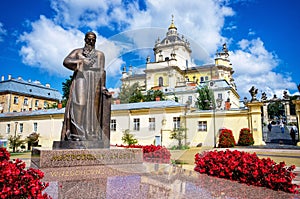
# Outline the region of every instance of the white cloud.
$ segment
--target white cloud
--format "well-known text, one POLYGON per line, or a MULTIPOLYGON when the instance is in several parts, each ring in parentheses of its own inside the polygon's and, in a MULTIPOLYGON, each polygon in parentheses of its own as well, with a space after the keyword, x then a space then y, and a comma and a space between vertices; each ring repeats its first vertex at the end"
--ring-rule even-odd
POLYGON ((101 1, 97 0, 88 0, 90 1, 82 0, 51 0, 51 6, 57 13, 55 20, 58 23, 60 23, 64 26, 70 26, 75 28, 82 27, 89 27, 94 29, 105 26, 114 29, 122 26, 122 25, 127 23, 128 18, 130 18, 131 13, 138 11, 138 4, 133 2, 134 3, 126 4, 120 0, 101 1), (117 26, 112 25, 114 22, 117 26))
MULTIPOLYGON (((55 21, 67 27, 88 27, 95 29, 98 27, 108 27, 112 29, 116 29, 121 31, 128 30, 133 30, 147 28, 162 28, 166 31, 171 21, 171 15, 175 15, 175 24, 181 34, 188 35, 191 40, 192 45, 197 45, 201 47, 191 47, 194 49, 193 53, 197 55, 197 59, 208 61, 208 56, 214 53, 218 46, 224 42, 226 38, 222 37, 220 32, 223 27, 225 17, 234 15, 234 11, 221 3, 213 0, 200 1, 178 0, 168 0, 164 1, 152 0, 145 0, 146 10, 141 10, 138 5, 137 1, 133 1, 129 3, 120 0, 108 1, 103 1, 93 0, 89 1, 81 0, 62 0, 64 1, 53 0, 51 4, 53 9, 57 12, 57 16, 55 17, 55 21)), ((158 35, 151 31, 146 34, 136 34, 132 35, 136 42, 137 48, 143 48, 137 45, 143 40, 151 41, 151 48, 153 47, 155 40, 158 36, 164 37, 165 32, 158 35)))
POLYGON ((237 88, 241 98, 245 96, 249 97, 250 96, 249 92, 248 92, 252 85, 256 87, 254 88, 258 88, 260 92, 257 97, 261 97, 261 93, 264 92, 266 93, 268 98, 272 98, 275 93, 278 97, 282 98, 283 94, 283 91, 287 89, 294 89, 296 85, 295 83, 291 81, 291 78, 278 73, 272 72, 267 72, 267 73, 260 75, 254 75, 246 74, 238 76, 235 79, 238 88, 237 88))
POLYGON ((19 41, 25 43, 21 49, 20 54, 24 63, 28 65, 38 67, 51 73, 56 74, 61 76, 65 76, 70 74, 70 72, 62 66, 63 58, 69 53, 71 49, 83 45, 83 40, 84 34, 77 30, 65 30, 59 26, 55 25, 52 21, 48 19, 44 16, 41 16, 39 20, 32 23, 32 31, 29 33, 24 33, 20 37, 19 41))
MULTIPOLYGON (((155 0, 146 1, 147 10, 139 12, 133 13, 133 17, 130 23, 130 28, 134 29, 140 27, 157 27, 164 28, 166 31, 171 21, 171 15, 174 15, 175 24, 178 29, 178 32, 188 36, 190 38, 198 45, 205 49, 209 54, 213 54, 217 48, 225 39, 221 36, 220 31, 223 27, 225 17, 235 15, 231 8, 223 6, 212 0, 202 1, 176 0, 163 1, 155 0)), ((157 35, 163 37, 166 35, 157 35)), ((195 55, 200 56, 196 52, 195 55)))
POLYGON ((270 99, 275 93, 278 97, 282 97, 283 90, 288 89, 294 89, 296 85, 292 81, 289 74, 281 74, 271 71, 276 68, 281 61, 277 58, 277 55, 266 50, 263 43, 260 38, 256 38, 258 39, 248 40, 244 39, 238 42, 240 48, 233 52, 230 52, 230 59, 233 65, 233 68, 235 72, 234 76, 238 90, 238 92, 243 99, 243 96, 249 96, 249 90, 251 86, 255 86, 257 88, 262 92, 266 92, 267 95, 270 99))
POLYGON ((249 29, 248 34, 249 35, 253 36, 254 35, 257 33, 251 29, 249 29))
MULTIPOLYGON (((216 51, 225 42, 229 43, 233 42, 235 38, 226 38, 220 34, 223 29, 236 29, 234 22, 228 27, 224 27, 224 20, 235 14, 232 8, 225 5, 223 1, 208 0, 202 1, 178 0, 145 0, 146 9, 141 10, 136 1, 130 3, 119 0, 106 1, 92 0, 51 0, 51 6, 58 13, 51 20, 43 16, 37 21, 32 23, 32 31, 21 36, 20 41, 25 43, 20 52, 24 63, 45 69, 51 73, 64 76, 71 73, 62 66, 62 60, 72 49, 83 46, 84 33, 78 30, 90 29, 95 30, 102 27, 121 32, 111 37, 98 34, 97 48, 105 52, 107 72, 108 76, 119 76, 121 67, 125 63, 120 56, 130 52, 140 52, 140 58, 145 59, 149 52, 153 53, 152 49, 158 37, 163 38, 171 21, 171 15, 174 15, 174 21, 179 33, 184 34, 191 44, 193 58, 201 60, 205 63, 210 62, 216 51)), ((244 39, 238 42, 239 48, 230 53, 230 59, 233 63, 234 75, 240 96, 249 95, 248 91, 252 85, 263 91, 268 89, 268 95, 272 95, 272 89, 276 94, 285 89, 294 88, 295 86, 288 74, 279 74, 274 72, 280 61, 274 53, 268 51, 260 37, 252 40, 244 39)), ((249 35, 253 36, 254 31, 249 28, 249 35)))
POLYGON ((7 34, 6 28, 5 30, 3 26, 3 25, 0 21, 0 42, 4 40, 3 39, 2 36, 7 34))
POLYGON ((238 42, 240 49, 230 53, 230 59, 234 67, 235 72, 236 70, 236 75, 240 75, 245 73, 252 74, 263 74, 273 69, 278 65, 279 61, 277 57, 274 53, 269 52, 265 49, 264 44, 259 37, 258 39, 248 40, 244 39, 238 42))
MULTIPOLYGON (((84 33, 78 30, 74 29, 66 30, 61 27, 57 25, 52 21, 48 19, 44 16, 41 16, 39 20, 32 23, 32 31, 29 33, 24 33, 20 37, 20 41, 26 44, 21 48, 20 53, 22 57, 23 63, 32 66, 38 67, 52 74, 60 76, 67 76, 73 73, 61 65, 66 55, 76 48, 83 47, 84 43, 84 33)), ((97 40, 97 48, 105 51, 107 67, 109 66, 108 75, 115 74, 120 74, 119 69, 119 64, 124 62, 118 59, 118 47, 113 44, 114 43, 108 41, 100 35, 98 35, 97 40), (114 58, 114 64, 111 63, 114 58)))

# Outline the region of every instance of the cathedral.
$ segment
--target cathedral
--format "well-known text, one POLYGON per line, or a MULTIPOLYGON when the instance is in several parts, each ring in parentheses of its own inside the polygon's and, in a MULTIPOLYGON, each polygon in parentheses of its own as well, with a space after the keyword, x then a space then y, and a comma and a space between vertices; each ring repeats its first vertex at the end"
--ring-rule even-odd
POLYGON ((197 65, 193 64, 191 55, 192 51, 189 41, 184 36, 179 34, 172 18, 172 20, 165 37, 162 40, 158 38, 155 42, 153 50, 154 52, 154 61, 150 60, 150 55, 146 59, 146 66, 143 74, 134 74, 131 65, 127 70, 125 65, 123 68, 121 82, 122 80, 122 86, 131 86, 136 83, 138 83, 141 90, 144 93, 149 90, 158 90, 162 91, 168 100, 175 100, 180 103, 190 106, 192 108, 197 108, 196 103, 198 95, 197 89, 206 84, 213 92, 215 101, 215 108, 222 110, 240 107, 239 96, 232 75, 234 73, 231 62, 230 64, 228 49, 225 43, 221 51, 216 53, 214 63, 202 65, 197 65))

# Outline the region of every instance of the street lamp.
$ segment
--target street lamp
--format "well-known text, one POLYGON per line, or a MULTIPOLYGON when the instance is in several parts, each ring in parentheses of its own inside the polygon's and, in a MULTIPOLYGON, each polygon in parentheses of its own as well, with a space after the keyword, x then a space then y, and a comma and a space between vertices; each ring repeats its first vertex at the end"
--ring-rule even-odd
POLYGON ((213 112, 213 128, 214 142, 214 148, 216 148, 216 143, 217 145, 216 140, 216 127, 215 114, 216 108, 215 104, 211 101, 210 102, 210 107, 213 112))
POLYGON ((18 122, 15 122, 15 128, 13 142, 13 151, 15 154, 16 142, 16 135, 18 122))

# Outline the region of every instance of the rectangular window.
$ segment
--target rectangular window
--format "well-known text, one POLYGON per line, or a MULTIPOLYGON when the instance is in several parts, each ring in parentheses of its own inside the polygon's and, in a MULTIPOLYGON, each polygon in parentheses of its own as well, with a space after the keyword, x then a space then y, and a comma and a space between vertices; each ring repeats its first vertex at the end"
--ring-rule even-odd
POLYGON ((222 99, 222 93, 218 93, 218 99, 222 99))
POLYGON ((198 121, 198 131, 207 131, 207 121, 198 121))
POLYGON ((208 81, 208 76, 205 76, 205 80, 208 81))
POLYGON ((180 117, 173 117, 173 128, 176 129, 180 128, 180 117))
POLYGON ((111 119, 110 128, 111 131, 116 131, 116 119, 111 119))
POLYGON ((27 106, 28 106, 28 98, 24 98, 24 105, 27 106))
POLYGON ((149 129, 150 131, 154 131, 155 129, 155 118, 149 118, 149 129))
POLYGON ((38 124, 35 122, 33 125, 33 131, 36 132, 37 132, 38 124))
POLYGON ((134 129, 133 130, 139 131, 140 129, 140 119, 138 118, 134 118, 134 129))
POLYGON ((39 103, 39 100, 35 100, 35 107, 38 107, 39 103))
POLYGON ((192 104, 192 96, 188 96, 188 103, 191 104, 192 104))
POLYGON ((14 104, 18 104, 18 97, 14 97, 14 104))
POLYGON ((9 134, 11 130, 11 125, 9 124, 7 124, 6 131, 7 134, 9 134))
POLYGON ((200 77, 200 82, 203 82, 204 81, 204 77, 200 77))
POLYGON ((20 123, 19 126, 19 133, 23 133, 23 123, 20 123))
POLYGON ((46 101, 44 101, 44 108, 47 108, 48 106, 48 102, 46 101))

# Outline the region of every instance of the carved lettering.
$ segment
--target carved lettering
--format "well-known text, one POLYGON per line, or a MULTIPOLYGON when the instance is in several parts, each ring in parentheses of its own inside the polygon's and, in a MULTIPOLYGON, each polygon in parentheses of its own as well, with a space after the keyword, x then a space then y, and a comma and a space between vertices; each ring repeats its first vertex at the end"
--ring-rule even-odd
POLYGON ((51 161, 83 161, 100 160, 114 160, 118 159, 122 160, 127 159, 134 159, 136 158, 134 153, 113 153, 108 155, 102 154, 70 154, 54 155, 52 156, 51 161))
POLYGON ((70 176, 70 177, 74 176, 78 176, 85 175, 83 176, 89 175, 102 174, 101 169, 94 170, 92 169, 88 169, 86 170, 76 170, 72 171, 66 170, 59 172, 55 171, 51 171, 50 174, 53 177, 65 177, 70 176))

